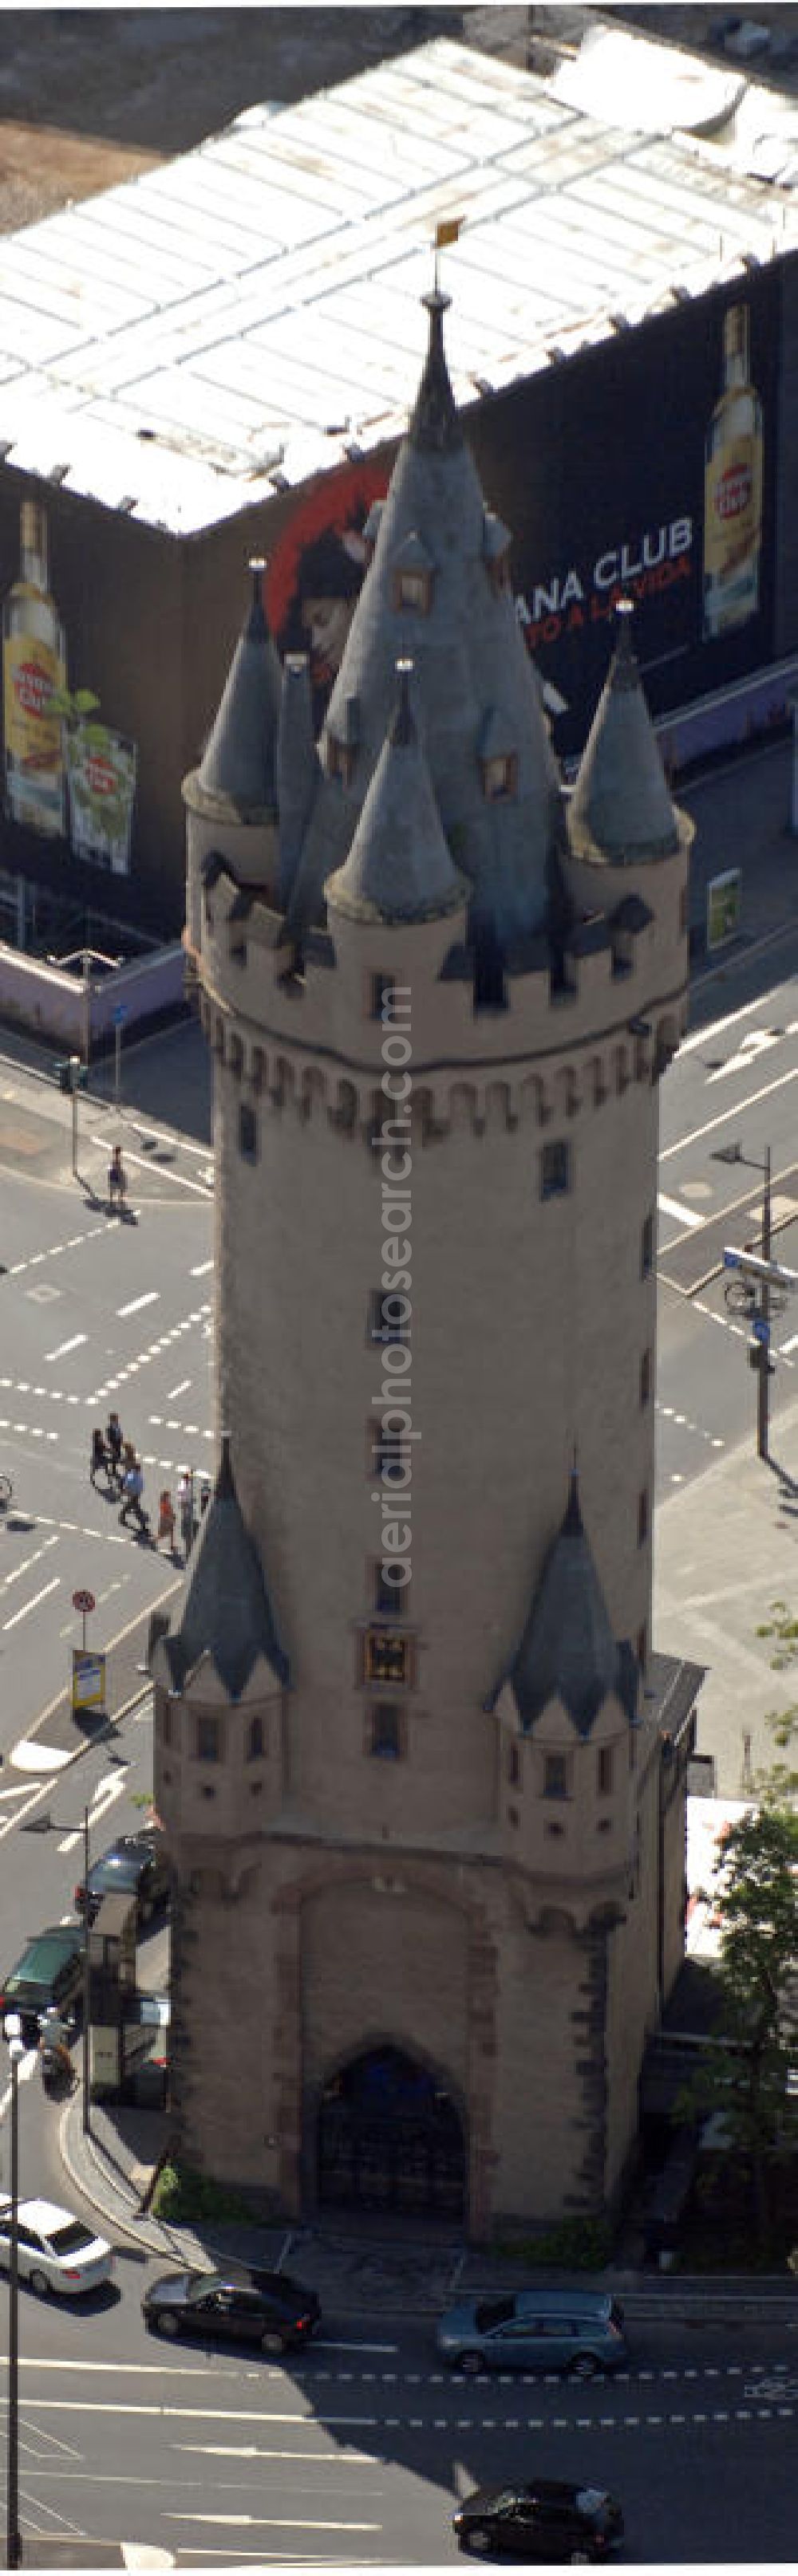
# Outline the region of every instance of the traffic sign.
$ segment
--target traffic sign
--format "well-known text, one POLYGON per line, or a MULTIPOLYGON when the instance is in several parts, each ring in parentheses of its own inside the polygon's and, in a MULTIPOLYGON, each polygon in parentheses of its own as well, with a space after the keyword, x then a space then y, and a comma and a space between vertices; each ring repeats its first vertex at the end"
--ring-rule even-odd
POLYGON ((75 1610, 85 1616, 93 1612, 96 1606, 95 1597, 89 1589, 79 1589, 72 1595, 72 1605, 75 1610))
POLYGON ((755 1339, 765 1346, 769 1345, 771 1335, 769 1321, 759 1313, 752 1318, 752 1332, 755 1339))
POLYGON ((120 1027, 124 1025, 128 1014, 126 1005, 120 1003, 115 1005, 112 1012, 112 1019, 114 1027, 120 1027))
POLYGON ((776 1262, 764 1260, 761 1256, 740 1248, 725 1246, 723 1254, 723 1265, 726 1270, 739 1270, 743 1276, 753 1282, 766 1284, 792 1291, 798 1288, 798 1272, 776 1262))
POLYGON ((72 1708, 74 1712, 84 1709, 94 1709, 100 1713, 105 1714, 106 1688, 106 1656, 104 1652, 89 1654, 82 1650, 72 1649, 72 1708))

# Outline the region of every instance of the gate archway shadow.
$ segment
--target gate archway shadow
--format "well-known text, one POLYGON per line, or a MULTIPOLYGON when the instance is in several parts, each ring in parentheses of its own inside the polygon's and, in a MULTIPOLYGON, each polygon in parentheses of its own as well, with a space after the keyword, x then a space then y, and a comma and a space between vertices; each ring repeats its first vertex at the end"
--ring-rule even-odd
POLYGON ((445 2220, 449 2225, 461 2225, 466 2217, 468 2160, 464 2117, 447 2083, 435 2069, 391 2042, 379 2041, 350 2057, 328 2077, 317 2103, 315 2119, 315 2183, 318 2208, 327 2212, 359 2211, 405 2218, 445 2220))

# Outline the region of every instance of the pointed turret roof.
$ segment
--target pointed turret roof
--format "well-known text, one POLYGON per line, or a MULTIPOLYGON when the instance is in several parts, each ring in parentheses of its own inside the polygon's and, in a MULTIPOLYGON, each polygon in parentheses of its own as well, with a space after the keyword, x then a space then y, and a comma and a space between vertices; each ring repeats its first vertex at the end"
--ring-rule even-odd
POLYGON ((279 815, 279 857, 278 902, 282 910, 289 902, 295 880, 303 839, 319 777, 313 727, 312 696, 308 655, 289 654, 283 665, 276 768, 279 815))
POLYGON ((246 813, 276 810, 275 761, 281 685, 280 662, 267 625, 262 599, 263 561, 254 558, 250 565, 253 584, 251 607, 237 644, 214 723, 199 769, 199 786, 210 797, 225 800, 246 813))
POLYGON ((443 352, 442 321, 446 300, 437 291, 425 298, 431 332, 419 396, 397 461, 329 707, 321 745, 322 774, 306 834, 289 924, 297 932, 323 916, 323 888, 347 860, 369 784, 382 753, 394 706, 396 657, 413 653, 414 695, 430 778, 442 826, 472 890, 471 931, 500 944, 540 928, 547 914, 549 864, 559 831, 560 796, 558 772, 534 676, 509 590, 494 581, 486 551, 486 507, 474 461, 462 433, 443 352), (486 795, 478 748, 486 715, 498 700, 507 721, 514 780, 513 794, 494 802, 486 795), (343 776, 341 761, 327 759, 328 742, 346 742, 346 709, 352 699, 358 707, 357 756, 343 776), (424 582, 405 579, 421 564, 424 582))
POLYGON ((415 448, 438 454, 453 453, 464 444, 463 434, 449 376, 443 341, 442 321, 452 299, 436 286, 422 297, 422 301, 430 317, 429 339, 424 368, 408 430, 409 441, 415 448))
POLYGON ((569 836, 575 852, 617 864, 660 858, 678 850, 680 840, 679 816, 671 799, 631 640, 632 603, 624 599, 618 603, 616 649, 579 768, 568 815, 569 836))
POLYGON ((168 1633, 158 1620, 151 1631, 151 1652, 161 1637, 174 1688, 181 1691, 187 1676, 205 1654, 211 1658, 232 1701, 240 1698, 258 1658, 264 1658, 282 1684, 288 1680, 288 1662, 280 1647, 256 1549, 243 1519, 234 1484, 228 1437, 224 1437, 214 1494, 201 1521, 177 1607, 169 1622, 168 1633))
POLYGON ((399 696, 391 727, 370 784, 345 865, 327 883, 325 891, 333 910, 361 919, 378 919, 388 923, 416 922, 446 915, 467 899, 468 885, 455 868, 446 842, 412 708, 410 694, 411 660, 398 661, 399 696))
POLYGON ((587 1738, 601 1704, 610 1692, 618 1696, 631 1722, 636 1710, 637 1671, 630 1645, 614 1638, 605 1601, 582 1520, 578 1476, 575 1468, 571 1477, 567 1509, 559 1533, 549 1553, 518 1650, 506 1678, 511 1682, 523 1730, 528 1731, 546 1705, 557 1697, 564 1703, 578 1732, 587 1738))

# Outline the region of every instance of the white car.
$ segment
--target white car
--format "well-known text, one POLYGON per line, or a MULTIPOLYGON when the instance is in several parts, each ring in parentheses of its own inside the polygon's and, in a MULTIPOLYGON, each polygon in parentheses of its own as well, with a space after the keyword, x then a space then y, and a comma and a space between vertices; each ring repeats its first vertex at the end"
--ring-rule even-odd
MULTIPOLYGON (((18 2202, 18 2274, 40 2297, 52 2292, 73 2297, 87 2292, 112 2278, 113 2256, 111 2245, 93 2232, 69 2210, 43 2199, 31 2199, 18 2202)), ((8 2271, 10 2259, 10 2201, 0 2203, 0 2266, 8 2271)))

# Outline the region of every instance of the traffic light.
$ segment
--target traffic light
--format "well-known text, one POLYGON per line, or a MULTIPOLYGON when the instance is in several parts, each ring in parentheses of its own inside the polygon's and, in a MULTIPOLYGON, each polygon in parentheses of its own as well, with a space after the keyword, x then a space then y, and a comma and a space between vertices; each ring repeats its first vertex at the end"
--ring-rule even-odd
POLYGON ((748 1345, 748 1355, 750 1368, 758 1372, 764 1370, 765 1374, 769 1376, 775 1374, 775 1365, 769 1358, 766 1345, 757 1339, 751 1339, 748 1345))
POLYGON ((54 1076, 62 1093, 71 1094, 78 1089, 85 1089, 87 1084, 87 1068, 76 1058, 69 1058, 56 1061, 54 1069, 54 1076))

